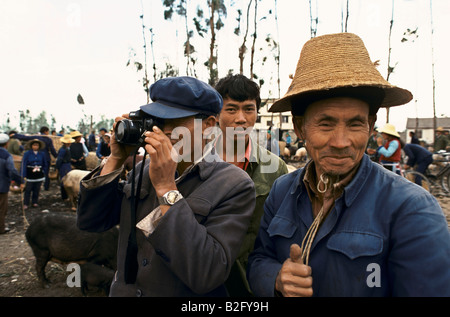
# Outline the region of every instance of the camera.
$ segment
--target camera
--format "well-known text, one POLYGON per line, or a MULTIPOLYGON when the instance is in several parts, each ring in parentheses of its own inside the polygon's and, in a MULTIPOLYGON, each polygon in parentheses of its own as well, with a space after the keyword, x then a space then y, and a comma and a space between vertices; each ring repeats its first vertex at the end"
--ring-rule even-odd
POLYGON ((116 123, 115 130, 115 134, 116 140, 120 143, 130 145, 135 145, 137 146, 142 144, 144 139, 143 134, 147 131, 151 131, 155 125, 162 129, 163 125, 163 121, 146 113, 141 110, 137 110, 129 113, 129 119, 124 119, 116 123))

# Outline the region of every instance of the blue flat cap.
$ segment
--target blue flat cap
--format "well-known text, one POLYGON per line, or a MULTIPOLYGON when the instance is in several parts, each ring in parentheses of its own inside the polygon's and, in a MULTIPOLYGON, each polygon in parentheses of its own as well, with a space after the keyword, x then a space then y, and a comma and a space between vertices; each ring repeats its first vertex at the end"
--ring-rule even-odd
POLYGON ((211 86, 195 78, 186 76, 179 77, 170 77, 159 80, 150 86, 150 98, 154 102, 140 107, 141 110, 148 114, 158 118, 167 119, 173 119, 191 116, 198 114, 212 115, 214 116, 220 113, 223 103, 221 95, 211 86))

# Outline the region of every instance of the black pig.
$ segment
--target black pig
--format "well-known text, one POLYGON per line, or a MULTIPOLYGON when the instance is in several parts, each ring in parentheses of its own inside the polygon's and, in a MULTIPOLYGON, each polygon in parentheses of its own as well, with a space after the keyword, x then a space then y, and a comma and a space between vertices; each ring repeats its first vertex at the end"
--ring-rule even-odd
POLYGON ((95 233, 83 231, 77 228, 76 223, 76 217, 71 215, 65 215, 54 213, 37 216, 28 228, 25 234, 27 240, 34 253, 36 260, 36 269, 38 278, 42 286, 48 288, 48 281, 45 275, 45 268, 48 261, 63 263, 80 263, 91 262, 99 265, 103 265, 115 271, 117 261, 116 257, 118 240, 118 229, 114 228, 102 233, 95 233))
POLYGON ((95 287, 104 291, 105 295, 109 295, 110 288, 115 272, 115 271, 105 266, 102 266, 89 262, 80 265, 81 275, 81 291, 84 296, 86 296, 86 291, 89 291, 89 287, 95 287))

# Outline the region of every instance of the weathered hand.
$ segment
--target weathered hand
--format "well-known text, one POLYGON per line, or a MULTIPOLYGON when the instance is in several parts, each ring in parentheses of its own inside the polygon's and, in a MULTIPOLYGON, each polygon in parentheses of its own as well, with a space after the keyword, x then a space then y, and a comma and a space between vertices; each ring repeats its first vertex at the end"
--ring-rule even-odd
POLYGON ((145 141, 146 143, 145 148, 150 157, 149 176, 155 189, 157 195, 161 196, 170 190, 176 190, 177 188, 175 182, 175 174, 177 166, 177 162, 173 160, 171 152, 172 152, 172 144, 170 140, 159 128, 155 126, 152 131, 146 132, 145 137, 146 135, 145 141))
POLYGON ((310 297, 313 293, 312 284, 311 267, 303 264, 301 257, 302 257, 302 250, 298 244, 292 244, 290 248, 290 257, 284 263, 276 279, 275 289, 280 292, 284 297, 310 297))

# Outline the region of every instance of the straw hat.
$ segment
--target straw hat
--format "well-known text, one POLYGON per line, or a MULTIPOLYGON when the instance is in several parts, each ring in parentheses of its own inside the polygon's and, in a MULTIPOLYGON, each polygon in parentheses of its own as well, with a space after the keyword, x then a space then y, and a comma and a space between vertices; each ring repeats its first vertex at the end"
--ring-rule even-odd
POLYGON ((390 134, 388 135, 394 136, 400 138, 400 135, 398 134, 394 125, 387 123, 384 127, 378 130, 381 133, 390 134))
POLYGON ((437 132, 444 132, 449 131, 445 129, 441 126, 437 128, 436 131, 437 132))
POLYGON ((68 144, 75 142, 75 141, 70 134, 65 134, 61 139, 60 137, 60 141, 63 143, 68 144))
POLYGON ((285 96, 275 102, 269 110, 271 112, 280 112, 294 110, 298 107, 306 109, 309 104, 304 98, 311 100, 311 96, 328 92, 327 98, 335 96, 334 92, 340 89, 346 89, 340 96, 353 95, 348 92, 359 92, 363 96, 373 90, 378 91, 379 99, 377 106, 388 107, 405 104, 412 99, 412 94, 407 90, 392 85, 383 78, 370 59, 368 52, 361 38, 351 33, 340 33, 321 36, 309 40, 303 47, 292 82, 285 96))
POLYGON ((43 149, 44 147, 45 149, 45 143, 42 141, 38 139, 33 139, 29 141, 25 144, 25 149, 27 150, 32 149, 32 145, 35 143, 38 143, 39 145, 39 150, 43 149))
POLYGON ((70 131, 70 136, 73 138, 75 138, 83 135, 78 131, 72 131, 71 133, 70 131))

